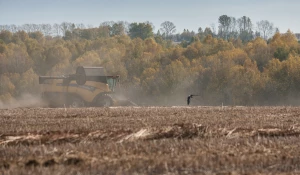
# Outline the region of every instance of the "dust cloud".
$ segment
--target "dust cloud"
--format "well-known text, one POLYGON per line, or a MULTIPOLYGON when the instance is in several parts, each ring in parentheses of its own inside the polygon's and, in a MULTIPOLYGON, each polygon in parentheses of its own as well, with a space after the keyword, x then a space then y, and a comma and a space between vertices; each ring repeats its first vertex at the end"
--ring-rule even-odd
POLYGON ((0 102, 0 109, 8 109, 24 107, 42 107, 46 104, 45 103, 40 96, 36 95, 28 94, 22 94, 19 98, 13 99, 9 99, 11 100, 5 103, 1 101, 0 102))

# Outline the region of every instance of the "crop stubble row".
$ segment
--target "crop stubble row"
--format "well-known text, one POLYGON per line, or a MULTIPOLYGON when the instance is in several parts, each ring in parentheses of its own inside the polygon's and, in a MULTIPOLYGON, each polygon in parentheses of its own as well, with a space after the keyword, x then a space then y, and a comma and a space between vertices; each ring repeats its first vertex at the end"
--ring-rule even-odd
POLYGON ((246 173, 299 173, 300 155, 299 151, 300 115, 300 108, 296 107, 120 107, 115 108, 50 109, 44 108, 30 108, 4 109, 0 111, 0 170, 10 174, 26 172, 49 174, 57 173, 70 174, 81 172, 88 174, 130 174, 134 173, 143 174, 162 174, 166 173, 183 174, 246 173))

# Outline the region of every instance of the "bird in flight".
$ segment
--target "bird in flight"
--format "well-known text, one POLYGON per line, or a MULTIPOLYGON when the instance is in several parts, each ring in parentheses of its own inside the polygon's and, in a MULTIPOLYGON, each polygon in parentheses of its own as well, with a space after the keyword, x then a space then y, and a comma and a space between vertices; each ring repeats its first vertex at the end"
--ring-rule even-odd
POLYGON ((193 96, 200 96, 198 95, 192 95, 192 94, 188 96, 187 99, 187 105, 189 105, 191 100, 192 97, 193 99, 193 96))

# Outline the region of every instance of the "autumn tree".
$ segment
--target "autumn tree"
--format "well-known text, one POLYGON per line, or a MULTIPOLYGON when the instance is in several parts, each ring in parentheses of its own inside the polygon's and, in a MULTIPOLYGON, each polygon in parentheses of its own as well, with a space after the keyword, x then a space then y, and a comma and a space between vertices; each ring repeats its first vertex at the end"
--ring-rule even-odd
MULTIPOLYGON (((89 40, 93 40, 93 39, 97 38, 98 34, 98 30, 95 28, 91 28, 89 29, 85 29, 81 30, 78 32, 80 37, 81 38, 89 40)), ((107 29, 106 32, 102 32, 102 34, 104 33, 108 33, 108 34, 109 36, 109 32, 107 32, 107 29)))
POLYGON ((37 75, 33 70, 34 69, 29 69, 21 75, 20 80, 18 85, 18 89, 19 93, 18 95, 22 95, 23 93, 34 94, 39 92, 38 76, 37 75))
POLYGON ((278 60, 282 61, 287 59, 289 54, 294 52, 295 54, 297 51, 298 43, 297 39, 293 33, 289 30, 284 34, 281 34, 277 33, 273 36, 270 42, 271 50, 274 54, 274 57, 280 59, 278 60))
POLYGON ((231 98, 233 101, 231 102, 232 104, 253 105, 256 103, 258 103, 257 98, 260 94, 260 90, 264 88, 264 82, 260 72, 257 67, 254 61, 251 60, 247 58, 242 66, 235 66, 231 68, 230 75, 230 79, 231 83, 229 83, 229 87, 231 90, 232 95, 231 98))
POLYGON ((25 42, 29 37, 29 35, 24 31, 19 31, 15 33, 14 33, 12 37, 12 41, 15 43, 25 42))
POLYGON ((159 80, 159 70, 158 70, 154 68, 146 68, 143 72, 141 76, 141 85, 143 89, 145 92, 146 93, 150 95, 158 95, 160 92, 158 82, 159 84, 158 78, 159 80))
POLYGON ((112 36, 121 35, 125 35, 126 33, 127 23, 122 21, 117 22, 111 21, 107 21, 102 23, 101 23, 99 28, 102 27, 106 27, 109 31, 109 35, 112 36))
POLYGON ((7 43, 11 42, 12 38, 12 33, 10 31, 6 30, 2 31, 0 33, 0 39, 7 44, 7 43))
POLYGON ((171 94, 178 90, 183 88, 186 87, 185 80, 185 79, 187 76, 187 71, 183 64, 178 60, 174 61, 172 63, 165 67, 165 68, 162 73, 163 83, 161 86, 161 92, 168 94, 171 94))
POLYGON ((110 37, 111 33, 111 31, 110 33, 111 27, 109 26, 100 26, 99 28, 94 30, 96 33, 97 31, 95 39, 96 38, 98 37, 103 38, 110 37))
POLYGON ((267 92, 272 99, 280 99, 281 104, 298 104, 298 100, 300 96, 300 88, 299 84, 300 80, 300 61, 300 57, 298 56, 294 56, 290 55, 287 60, 285 60, 281 62, 277 59, 272 59, 266 67, 266 69, 265 74, 271 79, 267 82, 271 85, 268 86, 267 92), (272 92, 274 93, 269 93, 272 92))
POLYGON ((125 33, 125 27, 124 23, 120 22, 118 23, 114 23, 111 29, 111 36, 120 35, 124 35, 125 33))
POLYGON ((270 49, 266 42, 263 38, 257 37, 256 39, 250 42, 248 42, 245 48, 245 50, 248 54, 251 59, 256 62, 259 70, 262 71, 263 71, 264 68, 272 58, 272 54, 270 49))
POLYGON ((44 38, 43 34, 39 31, 35 31, 37 32, 32 32, 28 34, 30 38, 36 39, 36 40, 40 42, 40 40, 41 42, 44 38))
MULTIPOLYGON (((7 67, 8 61, 5 54, 3 53, 5 52, 1 53, 0 54, 0 75, 5 73, 8 72, 7 67)), ((0 43, 0 48, 2 48, 2 45, 6 51, 6 46, 4 46, 1 44, 0 43)))
POLYGON ((70 62, 71 54, 68 49, 63 46, 59 44, 57 45, 52 46, 46 50, 46 54, 45 63, 47 66, 45 69, 46 71, 50 71, 51 74, 59 74, 64 73, 64 68, 68 68, 70 62), (63 71, 59 71, 58 68, 61 68, 62 70, 63 71), (57 70, 56 72, 54 71, 57 70))
POLYGON ((46 67, 45 61, 45 57, 44 53, 45 49, 42 44, 40 44, 37 40, 32 38, 29 38, 25 40, 25 44, 27 49, 27 52, 30 58, 32 59, 33 63, 32 67, 35 72, 41 75, 45 74, 45 65, 46 67))
POLYGON ((7 63, 7 71, 13 73, 22 73, 30 69, 33 63, 32 59, 30 59, 25 46, 24 48, 24 46, 11 43, 7 46, 7 50, 6 54, 8 62, 7 63))
MULTIPOLYGON (((10 80, 8 76, 4 75, 0 75, 0 98, 1 96, 2 95, 11 96, 15 93, 15 86, 10 80)), ((3 99, 6 96, 2 96, 3 99)), ((7 100, 9 99, 4 99, 7 100)))

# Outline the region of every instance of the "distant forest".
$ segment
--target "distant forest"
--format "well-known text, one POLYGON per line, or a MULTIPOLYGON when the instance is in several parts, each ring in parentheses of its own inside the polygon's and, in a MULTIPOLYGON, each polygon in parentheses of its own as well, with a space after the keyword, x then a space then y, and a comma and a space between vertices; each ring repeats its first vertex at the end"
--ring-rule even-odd
POLYGON ((151 22, 136 23, 118 22, 102 22, 99 27, 88 26, 66 22, 52 25, 48 24, 0 25, 0 102, 7 103, 12 99, 18 98, 23 94, 30 94, 39 95, 40 89, 38 82, 38 75, 59 75, 73 72, 78 65, 91 66, 104 66, 109 74, 118 74, 121 78, 121 88, 123 93, 132 100, 140 104, 163 105, 185 105, 187 95, 192 94, 200 95, 192 102, 198 105, 300 105, 300 46, 295 36, 290 30, 282 32, 267 20, 259 21, 254 25, 249 17, 244 16, 237 19, 223 14, 218 20, 218 26, 213 25, 202 29, 200 26, 197 32, 186 29, 180 33, 176 33, 176 25, 169 21, 164 21, 157 31, 151 22))

